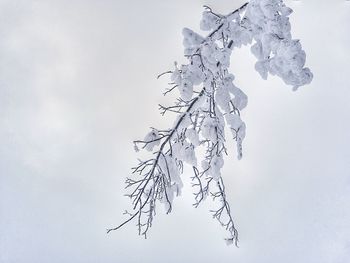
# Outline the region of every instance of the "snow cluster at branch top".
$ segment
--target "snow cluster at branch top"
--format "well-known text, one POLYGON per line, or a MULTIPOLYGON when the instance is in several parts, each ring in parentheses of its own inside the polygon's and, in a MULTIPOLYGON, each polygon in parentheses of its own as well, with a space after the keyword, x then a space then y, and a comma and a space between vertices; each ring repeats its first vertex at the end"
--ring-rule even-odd
POLYGON ((298 39, 293 41, 291 34, 291 27, 288 16, 292 13, 292 9, 285 6, 282 1, 276 0, 251 0, 247 8, 245 16, 250 22, 251 34, 256 42, 251 48, 251 50, 258 60, 255 66, 256 69, 265 80, 268 74, 276 75, 282 78, 287 85, 292 85, 294 90, 301 86, 308 84, 312 81, 313 76, 309 68, 304 68, 306 56, 298 39))
POLYGON ((239 47, 242 45, 249 44, 256 40, 251 50, 258 60, 255 66, 256 69, 265 80, 269 74, 280 76, 287 85, 292 85, 294 90, 301 86, 308 84, 312 81, 313 76, 309 68, 305 68, 305 54, 298 40, 293 40, 291 36, 291 27, 288 16, 292 13, 292 9, 288 8, 281 0, 251 0, 248 5, 244 16, 240 17, 238 12, 226 17, 214 14, 209 11, 205 11, 202 16, 201 27, 202 30, 211 30, 217 28, 221 23, 225 23, 218 34, 222 33, 232 39, 234 46, 239 47))

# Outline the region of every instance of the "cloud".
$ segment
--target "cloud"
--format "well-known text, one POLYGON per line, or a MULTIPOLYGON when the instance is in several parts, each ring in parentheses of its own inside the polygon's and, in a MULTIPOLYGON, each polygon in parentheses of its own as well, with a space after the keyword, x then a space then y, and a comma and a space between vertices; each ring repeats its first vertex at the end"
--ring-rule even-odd
MULTIPOLYGON (((307 54, 307 63, 316 75, 313 83, 293 94, 280 79, 272 78, 264 82, 254 70, 254 59, 247 47, 233 52, 232 68, 238 84, 249 96, 249 105, 243 113, 247 126, 243 160, 235 160, 235 150, 231 149, 223 172, 231 205, 240 235, 240 249, 226 247, 223 240, 223 232, 207 211, 208 205, 193 210, 191 188, 187 186, 182 197, 177 199, 171 215, 158 214, 148 240, 139 237, 133 224, 107 236, 105 229, 122 221, 122 213, 128 206, 128 200, 124 196, 124 178, 130 174, 130 167, 135 164, 137 155, 132 151, 132 140, 144 136, 149 126, 166 127, 173 122, 172 116, 162 119, 157 111, 157 103, 173 99, 163 98, 162 91, 168 80, 156 80, 156 75, 172 67, 174 60, 182 59, 181 30, 184 25, 198 30, 201 8, 198 3, 185 1, 107 1, 1 1, 0 70, 0 239, 0 262, 214 262, 346 262, 350 255, 349 230, 350 215, 347 208, 350 200, 349 159, 349 91, 347 84, 349 61, 347 23, 349 19, 346 3, 329 4, 328 1, 288 2, 295 10, 292 16, 293 34, 301 40, 307 54)), ((243 1, 216 1, 214 6, 224 13, 240 5, 243 1)), ((214 1, 202 1, 204 5, 214 1)))

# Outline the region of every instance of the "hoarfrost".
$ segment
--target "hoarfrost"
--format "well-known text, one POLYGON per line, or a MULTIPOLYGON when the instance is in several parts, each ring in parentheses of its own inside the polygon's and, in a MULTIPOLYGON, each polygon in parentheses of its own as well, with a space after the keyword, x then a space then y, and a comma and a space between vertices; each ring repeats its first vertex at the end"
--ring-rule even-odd
POLYGON ((170 73, 171 87, 163 95, 177 89, 180 95, 173 106, 160 106, 163 115, 169 112, 176 113, 177 117, 171 129, 165 130, 152 129, 142 141, 134 141, 134 147, 136 151, 143 148, 154 153, 151 159, 140 162, 132 171, 139 179, 127 179, 127 186, 133 189, 129 196, 132 201, 134 212, 129 219, 119 226, 110 230, 118 229, 133 218, 137 218, 139 234, 146 235, 156 213, 155 208, 158 201, 164 204, 167 213, 171 212, 174 197, 180 195, 183 184, 181 177, 187 164, 193 171, 192 181, 196 208, 208 196, 212 196, 214 201, 220 205, 212 214, 228 232, 230 236, 225 239, 227 244, 237 244, 238 236, 226 197, 225 188, 221 174, 224 163, 224 157, 227 153, 224 127, 226 123, 235 141, 238 159, 242 158, 243 143, 246 133, 246 124, 241 118, 241 111, 248 105, 248 96, 234 84, 235 77, 229 71, 232 50, 251 43, 250 51, 256 57, 255 70, 266 80, 269 74, 278 76, 288 85, 292 86, 294 90, 311 82, 313 75, 309 68, 305 67, 306 55, 299 40, 292 39, 289 15, 293 12, 280 0, 251 0, 226 16, 214 12, 206 5, 200 24, 200 29, 211 32, 205 37, 187 28, 182 29, 184 53, 189 63, 179 65, 175 62, 174 70, 160 74, 170 73), (205 149, 197 160, 196 148, 205 149))

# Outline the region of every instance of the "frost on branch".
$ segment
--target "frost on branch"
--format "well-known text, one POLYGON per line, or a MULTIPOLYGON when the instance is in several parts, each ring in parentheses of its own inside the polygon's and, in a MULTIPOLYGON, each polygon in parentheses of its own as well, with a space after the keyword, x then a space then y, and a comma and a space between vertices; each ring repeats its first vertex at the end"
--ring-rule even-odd
POLYGON ((265 80, 269 74, 278 76, 295 89, 312 81, 312 73, 308 68, 304 68, 306 56, 298 40, 292 40, 289 19, 292 10, 284 5, 283 0, 252 0, 225 16, 214 13, 209 7, 205 7, 200 25, 201 29, 211 32, 205 37, 185 27, 182 32, 183 36, 184 54, 189 63, 181 65, 175 64, 173 69, 158 76, 169 74, 171 85, 163 94, 173 92, 179 96, 174 105, 168 106, 159 105, 161 115, 174 112, 177 116, 171 129, 161 130, 153 127, 143 140, 134 141, 135 150, 143 149, 154 152, 149 159, 140 161, 133 169, 133 177, 126 180, 126 188, 130 190, 127 195, 131 200, 133 212, 124 212, 130 217, 119 226, 108 230, 108 232, 118 229, 132 220, 136 220, 139 234, 146 236, 156 214, 156 206, 164 206, 166 213, 171 213, 174 197, 181 195, 183 184, 181 177, 185 167, 190 167, 193 174, 191 178, 194 194, 194 206, 197 207, 208 197, 214 201, 216 208, 210 212, 227 231, 226 244, 238 244, 238 235, 227 198, 221 170, 224 165, 224 155, 227 155, 226 147, 225 128, 229 131, 229 137, 236 142, 238 160, 242 158, 242 147, 246 131, 246 126, 239 113, 247 106, 248 99, 246 94, 234 84, 234 75, 229 72, 231 54, 233 49, 250 44, 252 52, 257 59, 255 68, 265 80), (199 147, 203 149, 204 155, 197 156, 199 147))

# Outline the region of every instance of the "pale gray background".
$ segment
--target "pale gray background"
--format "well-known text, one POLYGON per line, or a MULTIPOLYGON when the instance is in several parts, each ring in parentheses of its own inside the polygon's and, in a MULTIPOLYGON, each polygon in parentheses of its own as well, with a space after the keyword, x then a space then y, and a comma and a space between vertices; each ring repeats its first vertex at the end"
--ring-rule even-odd
MULTIPOLYGON (((227 13, 244 3, 240 0, 176 1, 62 0, 58 1, 0 0, 0 263, 34 262, 227 262, 250 263, 350 263, 350 135, 350 83, 350 3, 342 0, 318 0, 286 1, 295 11, 291 17, 294 38, 300 38, 307 53, 307 63, 315 75, 313 82, 294 93, 280 80, 273 77, 264 82, 254 70, 254 59, 247 47, 233 51, 231 71, 237 76, 236 84, 249 95, 249 104, 243 114, 247 127, 243 161, 237 161, 232 143, 223 173, 229 198, 240 236, 240 249, 226 246, 223 239, 225 233, 208 212, 206 206, 193 210, 190 187, 185 187, 183 197, 176 199, 173 213, 166 216, 160 209, 147 241, 139 237, 135 226, 131 224, 107 236, 104 230, 121 222, 123 210, 129 207, 128 199, 124 197, 123 183, 138 155, 133 152, 131 141, 143 137, 150 126, 167 128, 175 117, 160 118, 156 104, 169 102, 162 94, 168 79, 156 80, 156 74, 172 68, 174 60, 183 62, 181 29, 185 26, 198 30, 203 4, 208 4, 219 12, 227 13)), ((183 177, 187 185, 190 174, 188 169, 183 177)))

